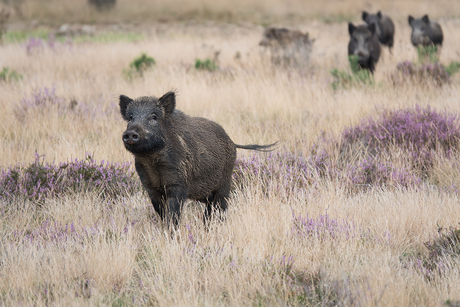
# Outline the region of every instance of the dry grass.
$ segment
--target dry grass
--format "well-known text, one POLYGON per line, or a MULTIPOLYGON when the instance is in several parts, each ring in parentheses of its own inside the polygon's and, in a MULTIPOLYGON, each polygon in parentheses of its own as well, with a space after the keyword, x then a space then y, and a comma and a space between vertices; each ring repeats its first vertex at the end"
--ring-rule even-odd
MULTIPOLYGON (((172 237, 158 221, 144 194, 139 194, 114 202, 102 199, 93 193, 85 193, 47 200, 42 204, 0 201, 0 300, 2 305, 155 305, 167 306, 241 305, 439 306, 447 300, 460 300, 458 259, 447 259, 452 268, 441 276, 431 280, 409 262, 417 255, 427 253, 423 243, 436 236, 438 227, 456 226, 460 220, 459 197, 431 188, 419 190, 377 189, 351 196, 332 182, 317 181, 317 185, 302 192, 266 193, 262 185, 273 184, 254 179, 232 193, 227 221, 213 224, 210 232, 203 229, 200 205, 189 203, 178 231, 172 237), (327 213, 329 217, 353 225, 354 237, 301 237, 292 232, 295 216, 319 218, 327 213)), ((223 126, 234 141, 240 144, 280 141, 280 150, 308 154, 312 145, 324 132, 336 134, 382 107, 399 108, 421 105, 459 113, 459 81, 440 87, 406 83, 395 86, 388 79, 399 61, 416 59, 416 52, 410 44, 410 29, 402 12, 414 7, 413 15, 420 15, 430 9, 430 15, 447 16, 457 9, 457 3, 438 4, 433 8, 418 2, 381 2, 380 8, 397 14, 395 47, 391 56, 387 49, 377 66, 375 86, 334 91, 330 85, 332 68, 347 69, 346 48, 348 36, 346 23, 306 22, 297 26, 315 39, 310 70, 302 72, 272 67, 257 45, 264 28, 256 26, 174 24, 145 26, 147 38, 139 42, 85 43, 54 49, 48 47, 29 56, 23 43, 0 46, 0 67, 8 66, 24 76, 19 82, 0 83, 0 167, 32 162, 35 150, 49 161, 66 161, 72 158, 83 158, 86 152, 94 153, 97 160, 132 161, 132 156, 122 147, 121 134, 125 126, 117 109, 117 96, 161 95, 171 89, 178 89, 177 107, 188 114, 210 118, 223 126), (54 87, 67 106, 74 100, 79 104, 63 113, 55 107, 37 108, 18 117, 18 104, 37 90, 54 87), (121 71, 142 52, 154 57, 158 65, 142 77, 126 82, 121 71), (218 72, 196 71, 193 67, 195 60, 211 57, 217 49, 221 51, 218 72)), ((201 5, 217 12, 228 10, 237 13, 256 9, 264 14, 287 14, 309 5, 296 0, 288 9, 277 9, 281 3, 274 0, 271 6, 261 2, 212 5, 204 0, 201 5)), ((327 13, 357 16, 362 7, 373 11, 361 1, 347 2, 329 1, 326 6, 311 2, 307 17, 327 13)), ((458 19, 441 20, 445 38, 440 60, 444 63, 458 59, 459 42, 458 19)), ((84 3, 76 4, 72 1, 49 1, 50 8, 41 10, 30 0, 24 12, 28 18, 60 15, 70 9, 84 15, 84 3)), ((155 11, 160 4, 164 12, 180 6, 184 13, 192 10, 186 1, 174 1, 167 5, 137 0, 155 11)), ((458 180, 458 170, 441 161, 437 167, 440 180, 458 180)), ((120 0, 113 18, 124 18, 138 13, 135 6, 120 0)))

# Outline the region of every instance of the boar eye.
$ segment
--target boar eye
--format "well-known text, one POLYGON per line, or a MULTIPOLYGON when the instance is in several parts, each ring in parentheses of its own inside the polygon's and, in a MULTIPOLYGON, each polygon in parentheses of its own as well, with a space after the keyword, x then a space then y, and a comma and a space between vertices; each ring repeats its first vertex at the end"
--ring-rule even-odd
POLYGON ((151 117, 151 119, 156 121, 158 118, 156 114, 152 114, 151 117))
POLYGON ((132 120, 133 119, 133 115, 131 114, 129 114, 129 120, 132 120))

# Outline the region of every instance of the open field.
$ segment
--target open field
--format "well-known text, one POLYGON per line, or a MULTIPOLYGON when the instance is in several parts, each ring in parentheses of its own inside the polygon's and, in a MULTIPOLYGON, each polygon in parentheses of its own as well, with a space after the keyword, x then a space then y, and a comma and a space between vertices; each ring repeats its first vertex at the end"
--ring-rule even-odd
MULTIPOLYGON (((48 164, 84 159, 88 153, 97 161, 132 162, 134 158, 123 147, 121 135, 126 126, 118 111, 118 98, 121 93, 133 97, 148 95, 160 96, 170 90, 177 90, 177 108, 191 115, 209 118, 221 124, 236 144, 280 142, 273 154, 238 151, 238 164, 255 167, 239 170, 225 222, 213 221, 210 231, 203 228, 201 204, 188 202, 179 229, 171 236, 159 220, 142 190, 117 191, 115 199, 89 185, 85 189, 36 199, 25 199, 21 193, 9 197, 0 189, 0 305, 113 306, 149 305, 170 306, 285 306, 460 306, 459 223, 460 154, 456 134, 445 153, 439 148, 430 153, 430 164, 410 160, 407 150, 393 145, 382 161, 395 166, 412 161, 410 176, 418 176, 414 183, 403 185, 393 176, 382 184, 348 182, 345 171, 326 176, 308 161, 318 159, 320 150, 341 141, 345 129, 359 125, 364 118, 377 118, 386 110, 429 108, 441 114, 460 114, 459 94, 460 78, 456 75, 443 85, 394 78, 398 62, 417 61, 417 52, 410 43, 410 31, 406 14, 417 16, 427 12, 440 20, 445 38, 439 61, 445 65, 460 58, 460 18, 451 14, 460 11, 459 3, 450 0, 434 5, 427 1, 376 1, 370 8, 366 1, 328 1, 326 5, 295 1, 287 8, 280 2, 244 1, 215 5, 209 1, 201 1, 195 22, 178 22, 196 8, 187 1, 155 2, 135 0, 154 12, 155 18, 144 15, 138 6, 121 0, 112 15, 89 12, 82 2, 49 0, 42 8, 30 1, 24 4, 23 19, 15 16, 0 48, 0 69, 7 67, 23 76, 17 80, 0 81, 0 167, 4 170, 16 165, 30 166, 37 152, 48 164), (358 23, 361 10, 375 11, 377 7, 395 14, 396 34, 393 54, 384 49, 371 86, 362 84, 333 90, 331 69, 348 70, 346 16, 358 23), (269 55, 258 46, 265 20, 296 27, 316 38, 308 67, 301 69, 272 66, 269 55), (96 29, 94 36, 35 40, 18 37, 19 29, 45 37, 59 26, 69 10, 73 11, 70 22, 95 23, 96 29), (155 59, 155 67, 129 79, 123 71, 143 52, 155 59), (196 70, 195 59, 213 59, 218 51, 216 71, 196 70), (152 23, 162 11, 169 23, 152 23), (33 19, 39 20, 39 27, 26 24, 33 19), (142 24, 128 23, 136 15, 142 24)), ((350 145, 349 157, 335 147, 328 152, 328 168, 338 164, 343 169, 366 156, 367 151, 350 145)))

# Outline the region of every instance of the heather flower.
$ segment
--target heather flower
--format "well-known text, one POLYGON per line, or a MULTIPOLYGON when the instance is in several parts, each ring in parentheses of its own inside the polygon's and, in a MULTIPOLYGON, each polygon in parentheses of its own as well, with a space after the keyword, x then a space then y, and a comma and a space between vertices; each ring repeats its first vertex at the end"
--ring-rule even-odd
POLYGON ((345 147, 358 141, 373 152, 389 151, 391 146, 398 146, 407 150, 410 156, 415 160, 432 159, 431 152, 439 150, 448 155, 451 153, 452 149, 457 147, 459 143, 460 133, 460 127, 457 115, 439 113, 428 107, 424 109, 417 105, 414 109, 405 109, 393 111, 384 111, 382 115, 376 121, 373 117, 363 120, 360 125, 351 128, 345 129, 342 134, 341 147, 345 147))
MULTIPOLYGON (((411 81, 417 84, 433 84, 437 86, 442 86, 443 84, 450 83, 451 79, 448 71, 445 66, 440 63, 436 63, 422 64, 418 65, 413 63, 409 61, 398 63, 396 70, 390 77, 395 85, 402 83, 406 81, 411 81)), ((448 66, 450 71, 450 66, 448 66)))
POLYGON ((72 41, 68 40, 64 42, 56 42, 54 34, 50 34, 46 41, 39 38, 31 37, 26 41, 25 46, 27 55, 32 56, 44 51, 45 47, 53 51, 58 51, 67 50, 72 47, 72 41))
POLYGON ((451 227, 450 229, 439 228, 437 237, 424 243, 427 250, 427 253, 420 253, 402 259, 403 263, 406 268, 413 269, 420 273, 428 280, 432 280, 447 273, 453 269, 450 259, 454 258, 458 259, 460 256, 460 229, 451 227))
POLYGON ((373 157, 370 157, 349 166, 344 174, 352 186, 361 186, 361 188, 376 186, 387 186, 390 184, 406 188, 420 185, 421 179, 409 168, 401 167, 399 168, 390 163, 384 163, 373 157))
POLYGON ((116 197, 128 192, 132 192, 140 190, 140 184, 134 172, 131 168, 129 163, 120 164, 102 161, 98 164, 88 153, 84 160, 73 159, 69 162, 56 164, 52 163, 47 163, 36 153, 34 162, 28 166, 17 165, 2 170, 0 174, 0 199, 8 199, 16 197, 22 197, 26 199, 37 201, 49 197, 59 196, 72 191, 74 192, 91 190, 100 192, 102 196, 112 197, 116 197))
POLYGON ((440 157, 450 158, 456 151, 459 145, 460 135, 460 125, 458 116, 452 114, 437 112, 429 107, 425 108, 417 106, 413 108, 396 110, 384 110, 379 116, 363 119, 361 123, 355 126, 344 129, 338 138, 322 139, 312 148, 309 163, 321 177, 338 180, 339 184, 346 187, 350 190, 363 190, 377 186, 395 186, 407 188, 420 186, 432 170, 436 160, 440 157))
POLYGON ((32 55, 43 50, 44 49, 44 45, 43 41, 39 38, 32 37, 28 39, 26 43, 26 51, 28 55, 32 55))
POLYGON ((109 116, 119 115, 118 107, 113 101, 105 108, 102 97, 97 101, 93 103, 81 103, 74 99, 69 101, 57 95, 54 84, 51 88, 46 87, 40 88, 35 90, 30 97, 26 97, 22 99, 15 105, 14 116, 23 123, 32 112, 38 112, 42 114, 46 112, 56 112, 60 117, 71 112, 80 115, 83 120, 94 120, 98 118, 105 118, 109 116))
POLYGON ((258 179, 265 184, 265 192, 268 192, 269 187, 268 182, 271 188, 280 191, 284 190, 286 192, 291 193, 293 189, 304 188, 310 185, 314 176, 315 178, 315 171, 313 167, 306 158, 286 152, 272 152, 265 154, 257 154, 249 158, 237 159, 233 173, 234 185, 240 188, 244 188, 245 184, 250 180, 258 179))
POLYGON ((317 218, 310 218, 308 213, 306 217, 298 216, 293 218, 291 232, 293 236, 301 239, 312 238, 316 238, 321 240, 330 239, 337 239, 342 238, 346 240, 354 238, 356 234, 354 223, 351 222, 346 219, 342 220, 332 218, 326 213, 325 215, 321 215, 317 218))
POLYGON ((44 87, 44 88, 35 90, 30 97, 23 98, 19 102, 15 107, 14 112, 15 117, 20 121, 24 121, 28 114, 33 110, 37 110, 41 112, 48 111, 48 108, 52 107, 56 107, 59 113, 63 114, 68 107, 64 99, 56 95, 56 90, 53 84, 52 88, 44 87))

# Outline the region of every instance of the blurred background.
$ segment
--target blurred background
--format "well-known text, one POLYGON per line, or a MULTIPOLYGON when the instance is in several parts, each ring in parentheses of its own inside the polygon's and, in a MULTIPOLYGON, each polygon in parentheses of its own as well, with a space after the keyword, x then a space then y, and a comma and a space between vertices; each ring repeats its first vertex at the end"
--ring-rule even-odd
POLYGON ((317 19, 329 23, 345 21, 358 21, 361 15, 356 13, 365 10, 371 11, 381 10, 397 21, 406 20, 409 12, 415 16, 428 13, 432 18, 449 18, 458 17, 460 10, 460 1, 442 0, 436 1, 436 6, 431 0, 407 0, 403 1, 389 0, 368 1, 364 0, 325 0, 321 1, 303 0, 292 0, 288 1, 276 0, 245 0, 223 1, 203 0, 199 1, 186 0, 153 1, 145 0, 1 0, 0 5, 11 11, 11 22, 31 26, 57 26, 63 23, 86 23, 90 24, 113 23, 127 23, 136 24, 156 22, 187 21, 213 21, 235 23, 243 23, 247 22, 264 25, 277 22, 290 23, 304 22, 317 19))

